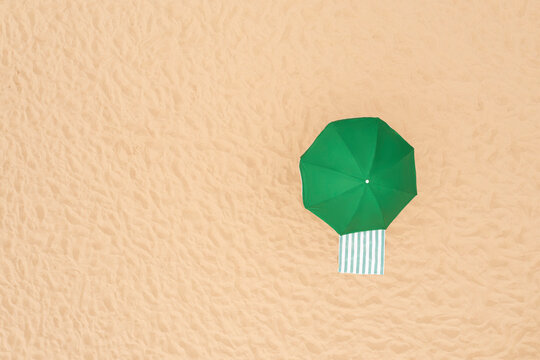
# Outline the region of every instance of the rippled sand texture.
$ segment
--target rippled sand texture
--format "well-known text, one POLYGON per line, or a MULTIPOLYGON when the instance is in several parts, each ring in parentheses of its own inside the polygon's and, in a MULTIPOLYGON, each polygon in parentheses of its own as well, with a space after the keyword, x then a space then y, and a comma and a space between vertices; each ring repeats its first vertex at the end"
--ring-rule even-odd
POLYGON ((129 1, 16 1, 0 2, 0 359, 540 359, 540 141, 540 1, 334 1, 129 1), (328 121, 355 116, 380 116, 416 147, 419 194, 388 229, 385 276, 346 276, 337 272, 338 235, 302 207, 298 159, 328 121))

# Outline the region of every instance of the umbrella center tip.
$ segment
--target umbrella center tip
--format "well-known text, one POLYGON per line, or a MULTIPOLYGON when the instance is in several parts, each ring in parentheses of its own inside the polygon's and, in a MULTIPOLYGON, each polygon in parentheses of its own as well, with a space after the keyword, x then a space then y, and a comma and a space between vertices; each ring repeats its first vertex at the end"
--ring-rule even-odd
POLYGON ((365 182, 367 184, 371 181, 368 179, 366 179, 365 182))

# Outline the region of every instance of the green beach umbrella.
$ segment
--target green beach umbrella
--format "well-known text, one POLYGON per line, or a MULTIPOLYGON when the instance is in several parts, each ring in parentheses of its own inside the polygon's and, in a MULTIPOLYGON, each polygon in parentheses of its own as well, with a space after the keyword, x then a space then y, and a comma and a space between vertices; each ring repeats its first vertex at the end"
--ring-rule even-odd
POLYGON ((398 214, 417 195, 414 149, 395 131, 379 118, 354 118, 331 122, 319 135, 305 153, 301 156, 300 163, 303 202, 305 207, 328 224, 340 235, 386 229, 398 214))

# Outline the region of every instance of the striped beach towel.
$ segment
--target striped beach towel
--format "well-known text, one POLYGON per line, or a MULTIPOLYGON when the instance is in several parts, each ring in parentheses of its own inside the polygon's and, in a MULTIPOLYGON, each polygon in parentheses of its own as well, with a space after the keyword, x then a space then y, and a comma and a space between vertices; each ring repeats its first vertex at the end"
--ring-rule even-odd
POLYGON ((340 236, 339 249, 339 273, 365 274, 371 274, 380 275, 384 274, 384 256, 385 230, 375 230, 358 232, 342 235, 340 236))

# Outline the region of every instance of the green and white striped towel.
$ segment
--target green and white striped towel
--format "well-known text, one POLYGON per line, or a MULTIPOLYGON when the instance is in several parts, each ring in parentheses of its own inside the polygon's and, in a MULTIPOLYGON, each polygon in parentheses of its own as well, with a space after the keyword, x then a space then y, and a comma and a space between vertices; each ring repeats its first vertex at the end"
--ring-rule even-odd
POLYGON ((351 233, 340 236, 339 251, 339 267, 338 271, 341 273, 364 274, 371 274, 380 275, 384 274, 384 256, 385 230, 374 230, 351 233))

